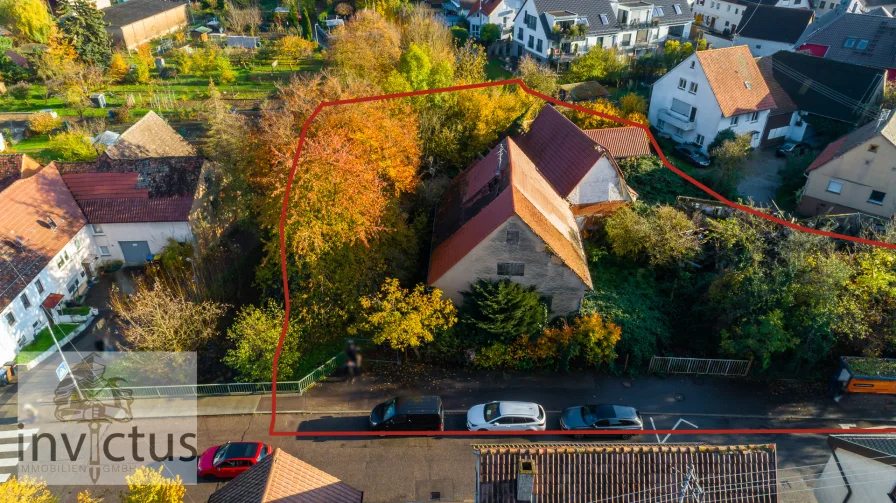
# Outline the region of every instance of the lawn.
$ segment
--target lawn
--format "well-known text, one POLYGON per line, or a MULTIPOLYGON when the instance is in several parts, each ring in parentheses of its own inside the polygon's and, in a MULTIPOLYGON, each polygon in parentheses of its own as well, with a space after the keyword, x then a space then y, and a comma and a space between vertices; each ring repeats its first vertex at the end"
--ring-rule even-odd
POLYGON ((90 314, 91 310, 91 306, 76 306, 78 307, 64 308, 62 310, 62 314, 65 315, 82 316, 86 316, 90 314))
POLYGON ((45 327, 41 331, 37 333, 33 341, 22 349, 17 358, 17 364, 26 364, 54 345, 53 335, 57 341, 61 340, 75 330, 81 324, 59 324, 53 325, 53 334, 50 333, 49 327, 45 327))
POLYGON ((513 73, 508 71, 503 68, 503 64, 500 60, 492 59, 487 62, 485 70, 487 78, 492 81, 509 79, 513 77, 513 73))

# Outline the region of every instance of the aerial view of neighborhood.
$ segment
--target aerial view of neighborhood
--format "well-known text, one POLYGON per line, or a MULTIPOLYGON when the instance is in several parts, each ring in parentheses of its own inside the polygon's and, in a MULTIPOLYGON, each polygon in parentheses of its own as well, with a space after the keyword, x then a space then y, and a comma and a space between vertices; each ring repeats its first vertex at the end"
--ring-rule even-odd
POLYGON ((0 0, 0 503, 894 503, 896 495, 896 0, 0 0))

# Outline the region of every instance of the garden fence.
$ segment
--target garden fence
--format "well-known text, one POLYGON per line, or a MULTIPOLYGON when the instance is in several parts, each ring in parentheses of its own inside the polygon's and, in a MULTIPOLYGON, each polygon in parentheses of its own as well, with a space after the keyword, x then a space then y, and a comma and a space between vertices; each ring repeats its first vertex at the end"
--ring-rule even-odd
MULTIPOLYGON (((85 394, 92 397, 109 399, 129 395, 136 398, 176 397, 190 397, 273 393, 273 384, 269 382, 262 383, 233 383, 211 384, 156 386, 106 388, 91 390, 85 390, 85 394)), ((302 394, 316 383, 329 375, 345 363, 345 353, 340 353, 297 381, 277 381, 277 393, 295 393, 302 394)))
POLYGON ((655 357, 651 359, 649 371, 658 373, 673 374, 691 374, 733 376, 746 376, 750 371, 752 360, 709 359, 666 357, 655 357))

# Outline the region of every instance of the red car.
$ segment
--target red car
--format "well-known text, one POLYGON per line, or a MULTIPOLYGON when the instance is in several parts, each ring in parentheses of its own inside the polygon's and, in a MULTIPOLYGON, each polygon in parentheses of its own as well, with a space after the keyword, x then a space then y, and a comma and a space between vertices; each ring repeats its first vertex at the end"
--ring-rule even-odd
POLYGON ((272 452, 272 446, 258 442, 229 442, 223 445, 207 449, 199 458, 197 469, 199 477, 233 478, 247 470, 272 452))

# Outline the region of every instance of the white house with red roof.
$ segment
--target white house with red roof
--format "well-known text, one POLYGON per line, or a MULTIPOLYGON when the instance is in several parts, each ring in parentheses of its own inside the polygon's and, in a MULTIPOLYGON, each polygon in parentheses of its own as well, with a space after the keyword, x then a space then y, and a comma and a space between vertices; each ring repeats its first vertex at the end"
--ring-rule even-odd
POLYGON ((496 24, 501 30, 501 39, 510 38, 513 32, 514 19, 518 10, 522 6, 523 0, 481 0, 472 7, 467 17, 470 27, 470 34, 479 39, 481 27, 486 24, 496 24))
POLYGON ((585 293, 593 287, 579 230, 587 217, 604 213, 635 200, 636 195, 625 183, 612 155, 550 105, 544 107, 525 135, 514 138, 506 138, 484 158, 476 162, 454 178, 439 202, 434 229, 428 281, 458 305, 463 301, 463 292, 479 279, 494 281, 506 278, 523 285, 534 286, 545 298, 553 315, 563 315, 578 310, 585 293))
POLYGON ((87 221, 56 169, 50 165, 33 176, 16 181, 0 193, 0 232, 3 236, 0 240, 0 362, 11 361, 21 348, 33 340, 35 334, 49 322, 41 305, 50 295, 57 294, 63 299, 69 299, 83 292, 91 275, 95 272, 97 253, 86 227, 87 221))
POLYGON ((694 144, 705 152, 720 131, 730 129, 738 134, 752 134, 752 147, 758 147, 770 113, 777 105, 748 47, 737 46, 727 48, 699 51, 691 55, 661 78, 653 86, 648 116, 650 122, 658 131, 669 135, 677 142, 694 144))

